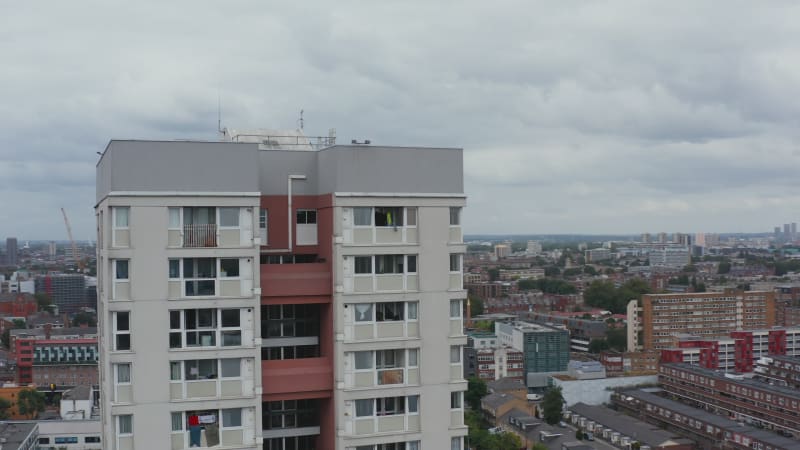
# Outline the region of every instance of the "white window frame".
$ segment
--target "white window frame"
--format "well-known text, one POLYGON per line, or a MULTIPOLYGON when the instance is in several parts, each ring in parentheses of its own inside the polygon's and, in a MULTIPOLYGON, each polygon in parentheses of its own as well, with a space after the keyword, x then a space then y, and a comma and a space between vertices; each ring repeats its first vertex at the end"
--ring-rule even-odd
MULTIPOLYGON (((216 423, 220 430, 243 430, 245 426, 247 415, 245 414, 246 410, 252 412, 252 408, 211 408, 203 411, 212 412, 216 417, 216 423), (241 423, 239 426, 224 426, 223 411, 228 410, 236 410, 240 410, 239 414, 241 423)), ((170 430, 171 435, 181 434, 184 438, 184 448, 189 448, 189 433, 186 425, 188 421, 188 414, 196 411, 174 411, 170 413, 170 430), (180 429, 175 430, 174 420, 179 417, 180 421, 180 429)), ((220 433, 220 446, 225 447, 233 445, 232 443, 226 443, 222 438, 224 433, 220 433)))
POLYGON ((116 438, 123 437, 133 436, 134 432, 133 415, 131 414, 124 414, 115 416, 116 420, 115 419, 116 425, 116 438), (122 424, 123 418, 128 418, 129 422, 130 431, 126 432, 122 432, 122 424))
POLYGON ((111 259, 112 265, 112 299, 116 299, 116 283, 130 283, 131 273, 130 274, 131 268, 130 259, 111 259), (119 261, 125 261, 127 264, 127 278, 123 279, 121 278, 117 278, 117 267, 119 261))
POLYGON ((464 409, 464 404, 463 391, 452 391, 451 394, 450 407, 451 411, 459 411, 464 409), (458 405, 454 407, 453 404, 453 399, 455 398, 458 405))
POLYGON ((451 437, 451 450, 463 450, 463 439, 462 435, 457 437, 451 437))
POLYGON ((461 218, 462 212, 462 207, 449 207, 449 221, 450 227, 460 227, 462 222, 461 218), (456 223, 453 223, 454 214, 455 212, 456 223))
POLYGON ((241 228, 241 207, 235 206, 216 206, 216 213, 217 229, 238 230, 241 228), (223 209, 236 210, 236 225, 222 225, 222 213, 223 209))
POLYGON ((132 315, 130 311, 113 311, 112 314, 112 325, 113 345, 112 347, 114 352, 133 352, 133 342, 131 330, 132 328, 132 315), (130 349, 117 349, 117 335, 129 335, 129 339, 130 349), (118 330, 118 315, 121 313, 126 313, 128 316, 128 330, 118 330))
POLYGON ((403 291, 407 290, 408 276, 417 276, 419 272, 419 254, 404 254, 386 253, 388 254, 368 255, 353 255, 353 277, 364 278, 372 277, 373 292, 377 292, 377 281, 378 277, 382 277, 403 276, 403 291), (377 258, 385 256, 402 257, 402 272, 397 273, 393 272, 389 273, 377 273, 377 258), (359 258, 368 258, 370 263, 370 273, 360 273, 356 272, 357 262, 355 261, 359 258), (415 271, 409 271, 409 258, 414 258, 415 262, 414 266, 415 271))
POLYGON ((353 226, 356 228, 363 228, 365 229, 374 227, 374 208, 370 207, 353 207, 353 226), (356 217, 358 217, 356 213, 356 209, 361 209, 368 210, 369 224, 356 224, 356 217))
POLYGON ((179 328, 172 328, 170 322, 169 334, 180 333, 181 341, 181 347, 172 347, 168 341, 168 347, 171 351, 180 350, 192 350, 212 348, 234 348, 241 347, 243 331, 243 312, 242 308, 191 308, 187 309, 170 310, 169 314, 177 312, 179 315, 179 328), (187 315, 190 311, 195 314, 202 309, 209 309, 213 311, 213 325, 209 327, 199 327, 191 330, 187 329, 187 315), (200 345, 194 345, 190 346, 187 344, 189 333, 196 333, 209 332, 213 332, 214 340, 214 344, 206 346, 200 345), (239 314, 239 326, 223 326, 223 311, 237 311, 239 314), (238 345, 224 345, 224 334, 238 331, 240 344, 238 345))
POLYGON ((463 300, 459 299, 450 299, 450 309, 449 313, 450 319, 463 319, 463 300), (457 304, 457 315, 453 315, 453 309, 457 304))
POLYGON ((132 363, 114 363, 114 380, 115 386, 123 386, 132 384, 132 363), (128 366, 128 381, 120 381, 119 371, 122 366, 128 366))
POLYGON ((178 260, 178 278, 173 277, 168 268, 168 280, 174 282, 180 282, 181 288, 180 287, 181 298, 186 299, 221 297, 221 289, 220 282, 224 280, 227 281, 232 281, 248 279, 251 274, 243 272, 248 265, 244 262, 250 258, 235 257, 225 258, 221 257, 203 258, 185 257, 187 258, 170 258, 170 260, 178 260), (187 259, 209 259, 213 260, 214 270, 214 277, 200 277, 186 278, 185 263, 187 259), (206 295, 187 295, 186 283, 192 281, 203 282, 214 281, 214 293, 206 295), (222 259, 238 259, 239 263, 239 274, 236 276, 222 276, 222 259))
POLYGON ((168 207, 168 230, 180 231, 181 233, 183 230, 183 207, 168 207), (173 213, 177 211, 177 217, 178 221, 177 225, 172 223, 173 213))
POLYGON ((404 210, 404 228, 418 228, 419 217, 418 215, 419 211, 419 207, 405 207, 404 210), (414 211, 413 216, 414 214, 414 224, 410 224, 408 219, 410 211, 414 211))
POLYGON ((215 394, 212 398, 220 396, 221 391, 221 383, 224 381, 243 381, 244 378, 242 366, 246 358, 202 358, 198 359, 193 359, 174 361, 170 361, 169 372, 169 384, 180 384, 182 389, 182 399, 187 399, 187 388, 190 383, 201 383, 213 381, 216 385, 215 394), (215 378, 209 378, 187 379, 186 376, 187 362, 197 362, 199 368, 199 361, 215 361, 215 378), (238 376, 222 376, 222 359, 239 359, 240 368, 238 376), (176 366, 179 370, 179 378, 173 378, 173 371, 176 366))
POLYGON ((449 358, 451 366, 454 365, 461 365, 463 360, 463 351, 462 346, 454 345, 450 345, 450 351, 449 358), (457 359, 458 360, 454 361, 453 355, 457 355, 457 359), (455 349, 458 353, 453 353, 455 349))
POLYGON ((259 235, 261 239, 261 245, 268 245, 268 241, 269 231, 268 233, 269 217, 268 208, 259 208, 259 235))
POLYGON ((216 275, 217 273, 217 278, 221 279, 230 280, 241 280, 242 270, 241 258, 235 257, 228 258, 224 258, 220 257, 221 258, 217 258, 217 268, 216 275), (238 275, 232 276, 223 275, 222 264, 222 260, 236 260, 238 267, 238 275))
POLYGON ((314 208, 297 208, 295 211, 295 217, 296 225, 318 225, 318 209, 314 208), (314 222, 308 222, 308 212, 312 211, 314 212, 314 222), (299 217, 298 218, 299 213, 304 213, 304 222, 300 222, 299 217))
POLYGON ((112 218, 112 247, 117 247, 116 238, 116 231, 121 230, 130 230, 130 206, 111 206, 112 218), (120 210, 125 210, 127 213, 127 225, 117 225, 118 213, 120 210))
POLYGON ((449 273, 452 274, 459 274, 463 273, 463 254, 459 253, 452 253, 448 256, 450 256, 449 265, 449 273), (457 259, 458 270, 454 271, 452 267, 453 259, 454 255, 457 259))

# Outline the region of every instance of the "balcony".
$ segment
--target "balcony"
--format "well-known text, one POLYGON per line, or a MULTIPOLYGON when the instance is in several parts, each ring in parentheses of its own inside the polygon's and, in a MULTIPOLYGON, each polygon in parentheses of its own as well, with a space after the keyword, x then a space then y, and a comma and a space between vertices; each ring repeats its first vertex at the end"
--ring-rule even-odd
POLYGON ((216 224, 194 224, 190 225, 183 225, 183 247, 188 248, 198 248, 217 247, 217 228, 216 224))
POLYGON ((276 360, 262 361, 262 382, 265 396, 278 394, 297 393, 303 392, 308 393, 329 391, 333 390, 333 362, 330 357, 319 357, 317 358, 309 358, 286 360, 276 360))
POLYGON ((262 297, 270 297, 313 296, 328 296, 332 295, 331 263, 299 263, 297 264, 261 264, 261 275, 262 297))

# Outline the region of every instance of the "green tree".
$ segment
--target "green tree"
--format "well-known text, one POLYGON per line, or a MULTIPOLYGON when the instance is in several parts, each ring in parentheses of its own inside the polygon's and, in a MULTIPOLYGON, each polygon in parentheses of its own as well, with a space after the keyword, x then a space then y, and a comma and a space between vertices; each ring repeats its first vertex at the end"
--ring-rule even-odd
POLYGON ((93 327, 97 325, 97 321, 94 315, 89 313, 82 312, 77 314, 76 314, 72 321, 73 326, 88 325, 86 326, 93 327))
MULTIPOLYGON (((729 261, 725 260, 719 263, 717 273, 721 275, 722 274, 727 274, 729 273, 731 268, 731 264, 729 261)), ((778 273, 777 274, 777 269, 776 271, 776 275, 783 275, 778 273)))
POLYGON ((544 268, 545 274, 545 276, 550 277, 555 277, 560 275, 561 271, 558 266, 547 266, 544 268))
POLYGON ((587 305, 617 312, 617 302, 618 292, 613 282, 604 280, 595 280, 588 286, 584 292, 584 301, 587 305))
POLYGON ((550 425, 554 425, 561 421, 563 405, 565 403, 561 387, 556 387, 548 390, 543 397, 541 404, 541 407, 543 411, 544 420, 550 425))
POLYGON ((45 293, 37 293, 33 295, 37 302, 37 306, 39 311, 47 311, 52 304, 52 300, 49 294, 45 293))
POLYGON ((473 296, 469 298, 470 310, 471 317, 476 317, 484 313, 484 301, 478 297, 473 296))
POLYGON ((578 267, 574 267, 572 268, 564 269, 563 273, 561 274, 565 277, 572 277, 577 276, 583 273, 582 269, 578 267))
POLYGON ((583 273, 590 276, 596 276, 598 273, 595 267, 587 265, 583 267, 583 273))
POLYGON ((9 400, 2 398, 0 398, 0 420, 8 420, 10 417, 10 409, 12 405, 12 404, 9 400))
POLYGON ((596 354, 609 349, 609 342, 605 339, 595 339, 590 342, 588 349, 589 353, 596 354))
POLYGON ((472 410, 479 411, 481 407, 481 399, 488 394, 488 390, 486 382, 476 377, 470 377, 468 381, 468 388, 465 394, 465 400, 472 410))
MULTIPOLYGON (((8 328, 7 327, 0 338, 4 347, 9 348, 10 346, 10 328, 8 328)), ((20 319, 16 319, 12 321, 12 326, 11 328, 16 329, 22 329, 26 328, 26 323, 20 319)))
POLYGON ((625 328, 609 328, 606 332, 606 340, 610 349, 622 352, 626 351, 627 345, 627 332, 625 328))
POLYGON ((535 443, 531 448, 531 450, 549 450, 549 449, 545 444, 541 443, 535 443))
POLYGON ((499 279, 499 273, 500 273, 499 269, 495 268, 490 268, 492 269, 488 269, 489 279, 491 281, 498 281, 499 279))
POLYGON ((21 415, 26 416, 30 419, 36 418, 40 412, 43 412, 45 408, 45 395, 35 389, 24 389, 18 392, 17 404, 18 410, 21 415))
POLYGON ((507 432, 503 432, 498 434, 493 435, 491 439, 491 446, 486 450, 519 450, 522 446, 522 441, 515 433, 507 432))
POLYGON ((581 429, 577 429, 579 430, 576 430, 575 436, 577 440, 583 440, 584 436, 584 435, 581 429))

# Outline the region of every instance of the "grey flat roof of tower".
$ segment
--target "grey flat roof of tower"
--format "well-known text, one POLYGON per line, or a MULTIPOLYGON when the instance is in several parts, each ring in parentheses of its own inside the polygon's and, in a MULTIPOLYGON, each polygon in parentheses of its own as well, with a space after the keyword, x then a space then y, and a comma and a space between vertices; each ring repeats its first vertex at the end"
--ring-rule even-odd
POLYGON ((316 195, 334 193, 368 194, 377 193, 463 195, 463 151, 459 148, 400 147, 364 145, 335 145, 315 151, 281 150, 266 150, 253 143, 182 141, 111 140, 97 163, 97 186, 96 199, 98 203, 110 193, 136 193, 149 192, 170 195, 177 193, 249 193, 265 195, 286 195, 288 175, 305 175, 307 179, 293 183, 293 193, 299 195, 316 195))

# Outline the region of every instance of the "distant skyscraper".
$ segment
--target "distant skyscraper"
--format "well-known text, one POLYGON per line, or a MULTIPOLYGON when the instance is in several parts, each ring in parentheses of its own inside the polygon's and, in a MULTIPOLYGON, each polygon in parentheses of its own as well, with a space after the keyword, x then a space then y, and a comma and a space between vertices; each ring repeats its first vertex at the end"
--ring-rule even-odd
POLYGON ((11 266, 16 266, 18 263, 18 249, 17 238, 13 237, 9 237, 6 242, 6 246, 7 264, 11 266))
POLYGON ((54 259, 56 255, 57 249, 55 241, 50 241, 48 250, 49 250, 48 254, 51 259, 54 259))
POLYGON ((793 240, 797 239, 797 223, 791 223, 791 239, 793 240))
POLYGON ((642 243, 651 243, 651 237, 650 233, 644 233, 641 235, 641 239, 640 239, 642 243))
POLYGON ((667 243, 667 235, 665 232, 662 232, 658 233, 658 243, 667 243))
POLYGON ((784 224, 783 227, 784 235, 784 239, 788 240, 791 239, 791 225, 789 224, 784 224))

